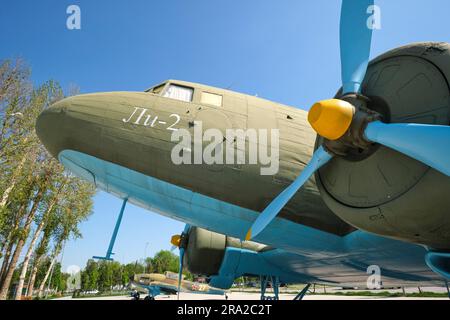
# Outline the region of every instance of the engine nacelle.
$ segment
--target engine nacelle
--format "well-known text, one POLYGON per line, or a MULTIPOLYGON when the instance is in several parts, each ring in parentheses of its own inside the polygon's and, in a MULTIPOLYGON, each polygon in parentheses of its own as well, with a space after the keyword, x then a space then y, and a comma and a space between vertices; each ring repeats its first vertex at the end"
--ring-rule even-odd
POLYGON ((188 236, 188 241, 184 259, 184 264, 191 273, 203 275, 207 276, 217 274, 220 268, 226 248, 226 237, 227 236, 196 227, 191 227, 188 236))
POLYGON ((184 265, 191 273, 199 275, 209 276, 218 274, 223 262, 226 249, 231 247, 241 249, 257 252, 268 247, 258 243, 247 241, 243 242, 236 238, 230 237, 204 229, 196 227, 190 227, 187 239, 187 243, 184 260, 184 265))
MULTIPOLYGON (((381 235, 425 245, 435 249, 450 249, 450 178, 422 163, 389 148, 379 145, 374 145, 366 150, 356 150, 345 157, 336 157, 316 173, 316 180, 324 201, 332 211, 345 221, 360 229, 381 235)), ((450 43, 418 43, 392 50, 380 56, 370 63, 361 92, 370 99, 368 107, 382 114, 384 121, 441 125, 449 125, 450 113, 450 43)), ((321 143, 322 138, 318 137, 317 144, 321 143)), ((450 146, 440 146, 446 149, 450 146)))

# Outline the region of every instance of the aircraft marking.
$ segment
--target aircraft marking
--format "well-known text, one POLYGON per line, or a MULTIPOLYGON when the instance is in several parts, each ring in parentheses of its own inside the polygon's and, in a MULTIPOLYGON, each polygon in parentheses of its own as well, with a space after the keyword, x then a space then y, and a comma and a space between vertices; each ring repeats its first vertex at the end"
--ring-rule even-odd
MULTIPOLYGON (((149 110, 145 108, 139 107, 134 107, 133 111, 128 118, 122 118, 123 123, 131 123, 136 125, 140 125, 153 128, 157 123, 162 125, 166 125, 167 123, 166 121, 158 120, 158 116, 156 115, 152 118, 151 114, 148 114, 149 110), (145 119, 143 122, 140 120, 145 119), (131 120, 135 119, 135 121, 131 120)), ((173 127, 178 124, 181 119, 180 115, 174 113, 169 115, 169 118, 175 118, 174 122, 165 128, 167 130, 172 131, 176 131, 179 129, 173 127)))

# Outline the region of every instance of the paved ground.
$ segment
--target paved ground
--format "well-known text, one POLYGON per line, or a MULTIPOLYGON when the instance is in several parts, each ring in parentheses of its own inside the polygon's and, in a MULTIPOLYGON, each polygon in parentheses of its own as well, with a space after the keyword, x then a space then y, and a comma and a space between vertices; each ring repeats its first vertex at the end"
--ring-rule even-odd
MULTIPOLYGON (((361 297, 349 296, 327 295, 307 295, 303 300, 407 300, 411 299, 418 300, 437 299, 444 300, 448 300, 448 298, 407 298, 403 297, 395 298, 373 297, 359 296, 361 297)), ((221 295, 209 295, 203 294, 181 293, 180 298, 182 300, 225 300, 225 297, 221 295)), ((258 293, 232 292, 227 294, 228 296, 228 300, 259 300, 260 297, 258 293)), ((130 296, 115 296, 111 297, 103 297, 83 298, 79 300, 131 300, 130 296)), ((177 300, 177 295, 163 295, 157 297, 156 300, 177 300)), ((280 294, 280 300, 292 300, 295 296, 295 294, 280 294)), ((70 296, 54 300, 72 300, 70 296)))

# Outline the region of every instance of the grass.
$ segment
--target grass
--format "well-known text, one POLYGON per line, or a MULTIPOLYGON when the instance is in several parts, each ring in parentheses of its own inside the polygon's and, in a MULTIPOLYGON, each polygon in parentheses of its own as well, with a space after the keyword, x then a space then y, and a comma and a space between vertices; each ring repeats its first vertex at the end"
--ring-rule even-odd
POLYGON ((130 292, 128 291, 106 291, 104 292, 100 292, 96 294, 82 294, 80 293, 76 295, 72 295, 73 298, 75 299, 79 299, 96 297, 100 297, 119 296, 125 296, 130 294, 130 292))
POLYGON ((326 295, 349 296, 357 296, 380 297, 408 297, 417 298, 421 297, 434 298, 444 298, 448 297, 448 293, 425 292, 408 293, 405 295, 400 292, 393 292, 383 291, 379 292, 363 291, 348 291, 342 292, 341 290, 336 292, 332 292, 322 293, 324 292, 309 293, 307 294, 314 295, 326 295))
MULTIPOLYGON (((427 291, 420 292, 408 293, 407 292, 405 296, 402 292, 397 292, 381 291, 377 292, 371 291, 329 291, 325 292, 317 290, 315 293, 308 291, 307 295, 314 295, 347 296, 355 296, 378 297, 384 297, 393 298, 398 297, 421 298, 447 298, 448 294, 445 292, 425 292, 427 291)), ((238 289, 234 288, 234 289, 230 291, 238 292, 259 293, 259 288, 250 288, 238 289)), ((280 292, 282 294, 297 294, 300 290, 287 289, 280 292)), ((269 288, 268 292, 272 292, 269 288)))

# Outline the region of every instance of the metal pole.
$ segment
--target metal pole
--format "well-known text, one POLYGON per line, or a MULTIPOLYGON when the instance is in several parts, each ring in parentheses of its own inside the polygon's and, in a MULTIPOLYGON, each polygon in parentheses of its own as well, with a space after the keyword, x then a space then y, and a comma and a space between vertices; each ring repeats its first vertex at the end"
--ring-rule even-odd
POLYGON ((145 262, 144 269, 144 273, 148 272, 150 271, 146 269, 148 269, 147 266, 147 250, 149 243, 150 242, 146 242, 145 248, 144 251, 144 264, 145 262))
POLYGON ((446 287, 449 299, 450 299, 450 291, 449 287, 448 280, 445 280, 446 287))
POLYGON ((272 283, 274 294, 274 296, 275 300, 279 300, 279 280, 278 276, 274 276, 276 277, 272 278, 272 283))
POLYGON ((267 287, 268 277, 269 276, 260 276, 261 282, 261 299, 259 300, 265 300, 265 295, 267 287))
POLYGON ((111 239, 106 256, 109 260, 111 258, 112 252, 117 235, 122 219, 125 207, 128 200, 128 198, 125 198, 122 205, 113 233, 111 239))
POLYGON ((114 284, 113 283, 113 276, 112 263, 114 262, 110 261, 109 264, 110 262, 110 266, 109 266, 111 274, 110 277, 110 294, 112 294, 114 284))
POLYGON ((311 285, 312 284, 307 284, 297 295, 293 300, 302 300, 303 298, 306 294, 308 290, 311 285))
POLYGON ((149 243, 150 242, 146 242, 144 253, 144 258, 148 257, 147 256, 147 250, 149 243))

